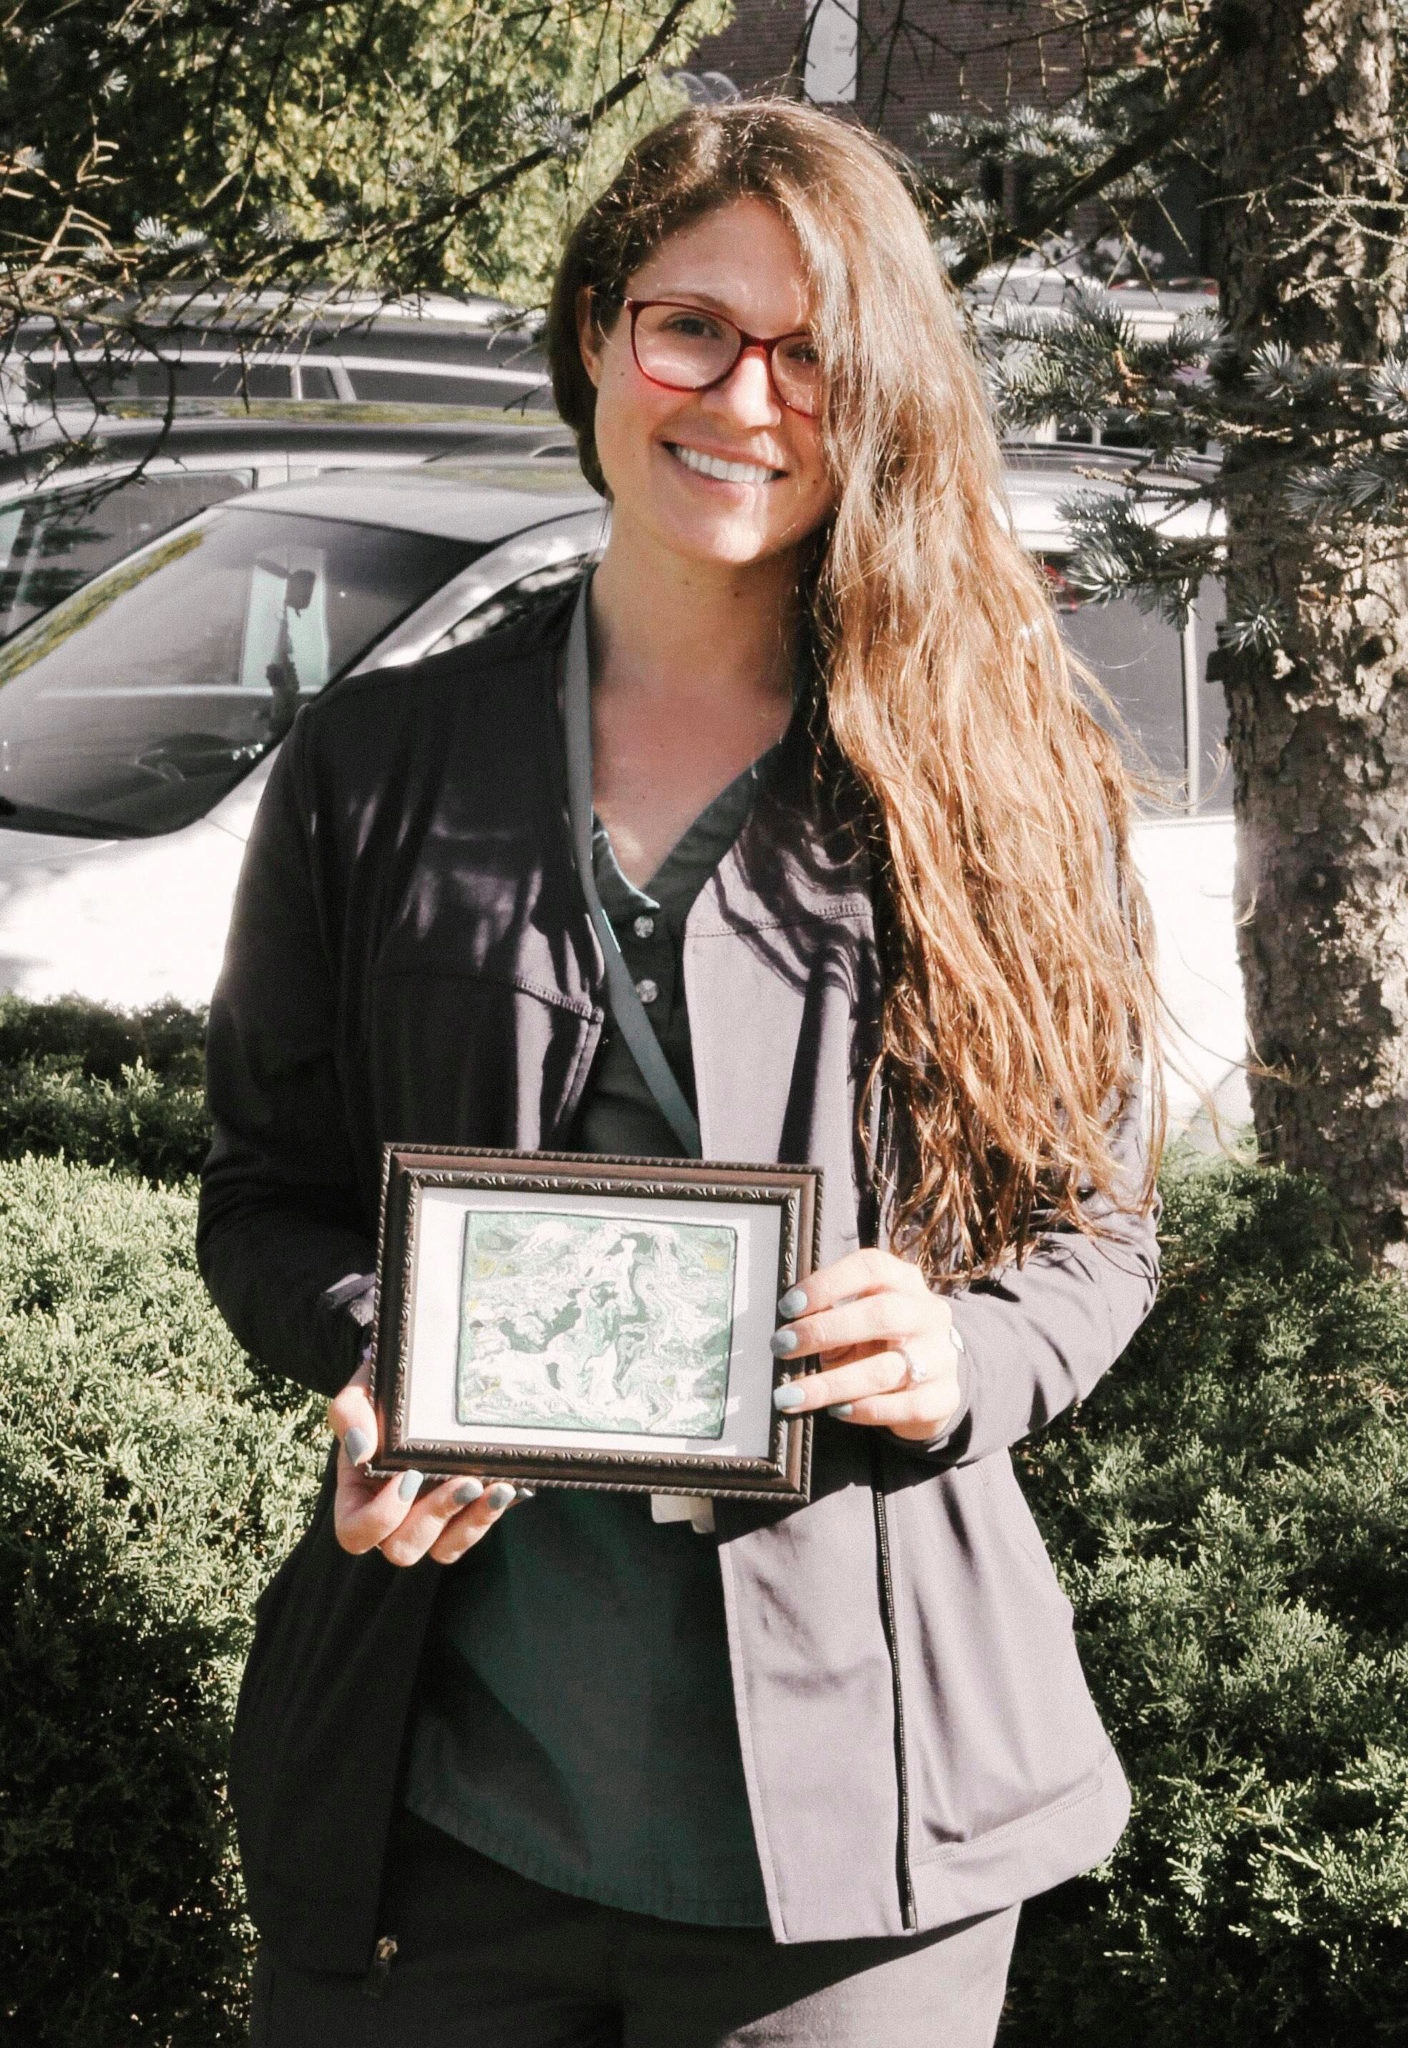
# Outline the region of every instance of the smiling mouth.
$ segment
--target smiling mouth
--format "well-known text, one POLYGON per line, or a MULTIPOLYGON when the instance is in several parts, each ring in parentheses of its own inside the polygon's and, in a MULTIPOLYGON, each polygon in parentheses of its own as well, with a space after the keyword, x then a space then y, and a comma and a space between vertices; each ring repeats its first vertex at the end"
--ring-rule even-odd
POLYGON ((717 480, 750 485, 763 485, 780 479, 786 472, 753 463, 725 461, 679 444, 666 443, 669 452, 688 470, 717 480))

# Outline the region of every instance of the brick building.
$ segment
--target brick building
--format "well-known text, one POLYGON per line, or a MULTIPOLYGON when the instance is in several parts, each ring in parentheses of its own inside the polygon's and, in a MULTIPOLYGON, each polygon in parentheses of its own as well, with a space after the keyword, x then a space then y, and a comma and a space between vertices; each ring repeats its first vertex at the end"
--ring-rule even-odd
MULTIPOLYGON (((1017 104, 1058 106, 1080 90, 1092 52, 1083 46, 1080 32, 1058 24, 1051 0, 736 0, 734 18, 723 32, 702 42, 688 65, 700 98, 777 90, 846 111, 911 155, 924 156, 926 116, 934 112, 998 112, 1017 104)), ((1159 206, 1139 208, 1134 227, 1141 245, 1154 252, 1167 279, 1208 269, 1206 193, 1192 170, 1169 185, 1159 206)), ((1099 208, 1087 209, 1079 232, 1098 232, 1099 208)), ((996 161, 990 168, 998 195, 1004 170, 996 161)))
POLYGON ((1079 38, 1055 24, 1049 0, 737 0, 735 18, 720 35, 705 40, 690 64, 691 73, 719 73, 745 94, 775 88, 825 104, 854 106, 857 117, 908 151, 917 148, 925 115, 932 111, 997 110, 1012 101, 1058 104, 1078 88, 1082 73, 1079 38))

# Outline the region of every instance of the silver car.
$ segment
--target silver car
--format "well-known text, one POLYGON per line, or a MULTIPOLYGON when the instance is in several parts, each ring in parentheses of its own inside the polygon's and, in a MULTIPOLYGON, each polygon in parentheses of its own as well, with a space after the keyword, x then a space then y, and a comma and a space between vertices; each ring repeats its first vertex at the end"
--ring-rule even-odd
MULTIPOLYGON (((299 706, 346 674, 403 664, 491 631, 551 597, 604 542, 606 512, 571 461, 549 459, 506 466, 467 461, 343 472, 248 494, 208 510, 112 566, 0 647, 0 985, 34 997, 71 992, 122 1005, 207 1001, 218 971, 241 854, 276 749, 299 706)), ((1169 793, 1136 826, 1136 852, 1154 903, 1168 1004, 1180 1028, 1177 1060, 1233 1120, 1245 1115, 1242 1000, 1232 928, 1232 824, 1222 746, 1223 696, 1203 677, 1216 593, 1182 637, 1127 604, 1081 605, 1061 573, 1068 546, 1057 507, 1072 481, 1056 450, 1015 461, 1006 481, 1016 531, 1046 565, 1068 637, 1097 672, 1169 793)), ((1170 1082, 1179 1121, 1198 1115, 1198 1091, 1174 1069, 1170 1082)))
POLYGON ((0 639, 6 638, 116 561, 197 513, 245 492, 334 470, 397 467, 437 459, 530 461, 540 454, 571 454, 571 439, 554 419, 451 412, 444 419, 328 419, 312 407, 288 407, 282 417, 179 417, 170 423, 108 418, 94 425, 87 437, 91 458, 80 468, 68 464, 52 478, 44 471, 42 450, 23 459, 0 460, 0 639))

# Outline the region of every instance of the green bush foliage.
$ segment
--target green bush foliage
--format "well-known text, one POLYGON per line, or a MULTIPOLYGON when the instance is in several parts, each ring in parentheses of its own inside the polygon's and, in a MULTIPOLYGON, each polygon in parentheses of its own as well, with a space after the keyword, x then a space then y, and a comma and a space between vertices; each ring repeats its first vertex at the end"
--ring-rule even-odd
POLYGON ((29 1152, 120 1166, 156 1182, 173 1181, 198 1170, 211 1140, 203 1090, 204 1013, 165 1003, 137 1012, 121 1012, 74 999, 42 1004, 0 994, 0 1158, 29 1152))
POLYGON ((1024 1481, 1076 1610, 1085 1666, 1134 1788, 1134 1819, 1108 1867, 1027 1909, 1002 2048, 1261 2048, 1353 2048, 1408 2039, 1408 1412, 1408 1301, 1401 1287, 1363 1279, 1334 1248, 1334 1221, 1317 1189, 1278 1171, 1228 1166, 1165 1176, 1165 1281, 1157 1311, 1087 1407, 1026 1449, 1024 1481))
POLYGON ((39 1002, 8 992, 0 992, 0 1071, 7 1072, 27 1061, 60 1060, 88 1077, 116 1080, 126 1066, 140 1063, 165 1082, 201 1088, 207 1013, 167 1000, 135 1011, 112 1008, 74 996, 39 1002))
MULTIPOLYGON (((1358 1275, 1337 1248, 1333 1215, 1312 1185, 1249 1165, 1178 1167, 1165 1176, 1165 1286, 1155 1314, 1091 1401, 1021 1452, 1025 1482, 1075 1606, 1087 1670, 1135 1790, 1134 1820, 1107 1867, 1027 1907, 1000 2048, 1355 2048, 1404 2040, 1408 1993, 1408 1492, 1408 1295, 1358 1275)), ((0 1164, 0 1593, 11 1619, 0 1645, 0 2019, 29 2048, 223 2048, 242 2039, 249 1947, 222 1788, 228 1724, 256 1592, 302 1527, 324 1448, 320 1408, 241 1358, 205 1297, 192 1261, 193 1189, 143 1184, 192 1165, 206 1144, 198 1081, 201 1018, 169 1009, 125 1017, 75 1004, 28 1006, 0 999, 0 1146, 66 1153, 0 1164)))
POLYGON ((228 1728, 256 1593, 303 1526, 324 1447, 319 1404, 277 1396, 249 1370, 206 1297, 193 1261, 193 1190, 157 1190, 110 1170, 30 1158, 0 1164, 0 1594, 6 1616, 0 1657, 0 2033, 31 2048, 217 2048, 242 2040, 249 1947, 222 1784, 228 1728))

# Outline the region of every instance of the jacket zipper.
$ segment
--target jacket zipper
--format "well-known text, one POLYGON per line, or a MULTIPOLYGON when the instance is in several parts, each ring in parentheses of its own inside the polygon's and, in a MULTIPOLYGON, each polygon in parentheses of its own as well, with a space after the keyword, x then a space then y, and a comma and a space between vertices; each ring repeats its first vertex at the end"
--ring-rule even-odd
POLYGON ((377 1998, 384 1997, 388 1988, 391 1966, 398 1949, 398 1942, 394 1937, 384 1936, 376 1941, 371 1962, 361 1987, 366 1995, 377 1998))
POLYGON ((910 1859, 910 1807, 903 1706, 894 1593, 886 1502, 877 1447, 872 1446, 872 1467, 883 1622, 891 1661, 895 1724, 895 1741, 899 1814, 897 1860, 903 1926, 907 1932, 918 1929, 918 1917, 912 1882, 910 1859))

